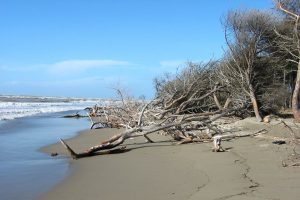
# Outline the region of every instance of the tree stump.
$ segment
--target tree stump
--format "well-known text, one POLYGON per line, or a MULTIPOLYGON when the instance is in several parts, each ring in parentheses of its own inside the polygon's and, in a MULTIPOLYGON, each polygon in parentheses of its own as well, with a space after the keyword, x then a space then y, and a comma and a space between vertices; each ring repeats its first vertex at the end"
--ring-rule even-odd
POLYGON ((213 152, 224 152, 224 150, 221 146, 222 136, 217 135, 219 136, 214 136, 213 139, 213 152))

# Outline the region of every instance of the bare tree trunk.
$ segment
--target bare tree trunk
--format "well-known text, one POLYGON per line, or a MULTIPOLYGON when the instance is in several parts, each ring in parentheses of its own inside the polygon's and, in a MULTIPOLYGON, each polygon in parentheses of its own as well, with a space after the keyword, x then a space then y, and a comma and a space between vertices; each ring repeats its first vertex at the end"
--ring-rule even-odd
POLYGON ((300 61, 299 57, 300 53, 300 46, 299 27, 300 15, 287 9, 284 4, 280 1, 278 0, 277 3, 277 8, 289 15, 294 21, 294 25, 292 37, 284 36, 277 32, 276 31, 277 35, 278 35, 284 39, 284 43, 281 45, 284 45, 284 49, 296 59, 292 61, 298 63, 298 67, 297 72, 296 81, 292 97, 292 109, 294 117, 295 122, 300 122, 299 98, 300 88, 300 61), (290 49, 288 46, 293 45, 293 43, 297 45, 294 49, 290 49), (292 45, 288 42, 292 40, 292 45), (297 54, 294 54, 294 51, 297 51, 297 54))
POLYGON ((231 102, 231 98, 229 96, 226 100, 225 105, 224 103, 223 109, 227 109, 229 105, 231 102))
POLYGON ((300 84, 300 60, 298 63, 298 67, 296 81, 294 90, 292 98, 292 109, 295 121, 298 122, 300 122, 300 118, 299 101, 300 84))
POLYGON ((223 108, 220 103, 218 99, 218 98, 214 92, 213 96, 215 103, 219 110, 222 110, 223 108))
POLYGON ((250 97, 252 104, 255 115, 257 120, 260 122, 262 121, 262 117, 261 117, 259 112, 258 105, 255 93, 253 88, 251 84, 250 87, 250 92, 249 90, 250 94, 250 97))

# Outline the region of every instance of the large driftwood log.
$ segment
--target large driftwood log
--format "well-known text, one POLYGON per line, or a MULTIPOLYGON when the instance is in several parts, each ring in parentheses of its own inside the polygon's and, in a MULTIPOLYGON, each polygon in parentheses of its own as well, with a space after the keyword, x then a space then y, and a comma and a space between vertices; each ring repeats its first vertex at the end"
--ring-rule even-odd
POLYGON ((91 156, 100 151, 113 149, 124 143, 124 141, 130 138, 140 137, 142 136, 146 138, 149 142, 153 142, 148 136, 149 134, 160 131, 164 131, 168 135, 172 136, 176 140, 180 140, 181 144, 193 142, 202 142, 206 141, 211 140, 211 136, 202 137, 198 135, 191 132, 192 131, 199 130, 199 127, 206 127, 220 135, 221 131, 211 125, 212 122, 222 117, 232 113, 235 110, 231 109, 227 109, 229 110, 224 110, 219 114, 212 117, 204 116, 201 114, 192 114, 180 116, 173 116, 169 117, 174 121, 169 122, 168 119, 164 121, 150 125, 144 126, 137 126, 133 128, 128 129, 121 133, 115 135, 98 145, 92 147, 83 152, 77 153, 63 140, 61 138, 61 142, 65 147, 74 159, 84 157, 91 156), (198 126, 192 126, 191 123, 195 123, 196 122, 198 126))
POLYGON ((220 136, 223 140, 226 139, 232 139, 236 137, 243 137, 256 136, 267 133, 268 131, 265 129, 260 129, 260 130, 253 132, 239 132, 235 133, 227 134, 220 135, 220 136))
MULTIPOLYGON (((100 153, 104 151, 108 153, 115 149, 123 150, 117 147, 125 142, 128 138, 143 137, 149 142, 153 142, 148 135, 157 131, 161 131, 177 140, 181 144, 193 142, 200 142, 211 141, 211 137, 217 134, 222 134, 222 130, 212 123, 222 117, 231 115, 245 107, 237 107, 217 109, 206 111, 201 110, 200 104, 206 104, 211 97, 223 87, 217 84, 211 89, 204 87, 204 90, 202 87, 195 89, 195 85, 199 79, 195 79, 187 88, 181 95, 174 94, 165 99, 156 99, 150 102, 125 99, 118 89, 121 101, 108 105, 95 106, 90 108, 86 108, 92 124, 91 129, 97 126, 113 128, 125 128, 124 132, 117 134, 95 146, 91 147, 85 151, 77 153, 62 139, 61 142, 74 159, 89 156, 100 153), (203 132, 203 130, 210 130, 208 134, 203 132)), ((207 104, 203 107, 209 107, 207 104)))

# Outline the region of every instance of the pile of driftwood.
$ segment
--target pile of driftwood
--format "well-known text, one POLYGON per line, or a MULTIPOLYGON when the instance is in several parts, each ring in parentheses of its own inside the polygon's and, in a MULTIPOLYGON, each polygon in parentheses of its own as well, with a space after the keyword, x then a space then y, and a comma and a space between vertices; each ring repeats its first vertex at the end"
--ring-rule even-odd
MULTIPOLYGON (((230 101, 226 100, 224 107, 220 106, 216 93, 222 90, 222 87, 217 85, 210 90, 205 92, 198 90, 193 90, 193 84, 190 84, 189 88, 179 95, 166 95, 162 98, 158 98, 152 101, 134 100, 126 99, 121 96, 121 100, 108 105, 97 105, 90 108, 86 108, 89 117, 91 121, 91 128, 107 127, 110 128, 124 128, 124 132, 117 134, 95 146, 90 148, 84 152, 76 153, 67 145, 65 141, 61 140, 62 144, 66 147, 74 159, 93 155, 97 152, 104 150, 120 150, 124 148, 119 149, 118 146, 124 143, 124 141, 130 138, 143 137, 149 142, 153 142, 149 136, 152 133, 159 132, 170 136, 180 144, 195 142, 202 142, 213 141, 215 135, 222 135, 223 131, 214 123, 218 119, 235 114, 235 112, 245 108, 245 106, 228 106, 230 101), (195 109, 208 102, 208 99, 212 99, 219 104, 214 107, 216 108, 209 111, 207 110, 195 109)), ((218 140, 219 146, 216 146, 216 151, 221 150, 220 145, 220 140, 218 140)))

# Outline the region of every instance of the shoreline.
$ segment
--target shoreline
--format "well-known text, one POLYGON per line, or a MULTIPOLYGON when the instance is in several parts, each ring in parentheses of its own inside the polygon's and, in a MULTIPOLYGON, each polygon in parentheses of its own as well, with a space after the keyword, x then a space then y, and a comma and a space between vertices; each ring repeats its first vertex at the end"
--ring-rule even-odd
MULTIPOLYGON (((48 192, 41 195, 38 199, 44 200, 57 199, 121 199, 179 199, 245 199, 298 199, 300 195, 300 179, 299 168, 283 168, 281 161, 291 149, 288 145, 274 145, 270 140, 262 138, 241 138, 231 141, 223 142, 223 146, 230 149, 230 152, 218 153, 211 152, 211 143, 175 145, 168 137, 155 134, 149 136, 157 142, 153 144, 146 143, 142 137, 126 141, 127 152, 109 155, 100 155, 71 161, 62 145, 57 143, 43 148, 44 152, 49 153, 56 150, 62 156, 69 158, 69 173, 67 177, 48 192)), ((85 130, 66 142, 76 151, 82 151, 100 142, 120 130, 114 129, 85 130)), ((254 128, 255 123, 251 125, 246 129, 254 128)))
POLYGON ((1 148, 0 163, 0 177, 1 199, 18 199, 31 200, 36 198, 41 194, 47 191, 63 179, 68 172, 68 160, 64 159, 54 159, 40 150, 43 146, 51 144, 57 141, 57 138, 63 137, 68 138, 73 137, 77 132, 86 128, 89 122, 84 119, 80 119, 76 120, 72 119, 60 118, 59 116, 66 112, 59 113, 50 113, 27 117, 20 118, 12 120, 5 121, 0 124, 0 144, 1 148))

